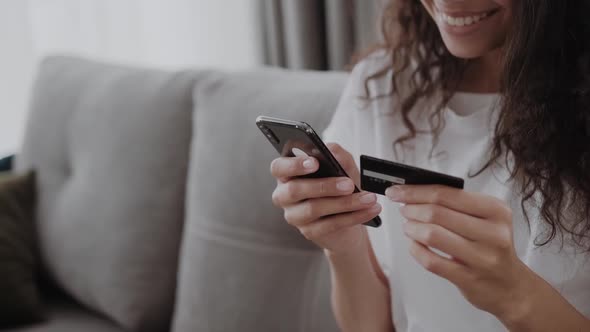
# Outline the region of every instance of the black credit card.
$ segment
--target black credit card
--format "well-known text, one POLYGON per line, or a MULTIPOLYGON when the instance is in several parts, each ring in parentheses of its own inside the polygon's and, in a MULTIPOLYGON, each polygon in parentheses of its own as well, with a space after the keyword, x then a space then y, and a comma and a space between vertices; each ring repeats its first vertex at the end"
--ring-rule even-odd
POLYGON ((362 190, 384 195, 386 189, 394 185, 401 185, 405 184, 412 185, 443 185, 460 189, 464 189, 464 180, 460 178, 419 168, 385 160, 364 155, 361 155, 360 165, 361 167, 361 186, 362 190))

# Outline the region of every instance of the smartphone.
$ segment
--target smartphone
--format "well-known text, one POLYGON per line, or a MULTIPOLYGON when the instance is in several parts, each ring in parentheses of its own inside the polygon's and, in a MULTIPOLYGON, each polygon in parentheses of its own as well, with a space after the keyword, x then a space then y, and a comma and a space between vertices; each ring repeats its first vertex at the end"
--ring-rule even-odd
MULTIPOLYGON (((303 151, 304 153, 317 159, 319 163, 319 169, 315 173, 303 176, 307 178, 344 177, 349 177, 341 166, 311 126, 304 122, 294 121, 263 116, 260 116, 255 120, 258 127, 281 156, 286 157, 294 157, 297 151, 303 151)), ((373 227, 380 227, 382 219, 378 216, 364 224, 373 227)), ((359 189, 355 186, 354 192, 359 192, 359 189)))

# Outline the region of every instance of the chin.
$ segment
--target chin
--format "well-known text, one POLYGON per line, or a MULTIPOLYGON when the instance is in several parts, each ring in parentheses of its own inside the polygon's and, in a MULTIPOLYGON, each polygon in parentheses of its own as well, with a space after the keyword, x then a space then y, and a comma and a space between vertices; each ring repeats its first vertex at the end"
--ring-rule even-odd
POLYGON ((485 47, 481 45, 475 45, 472 43, 458 43, 448 40, 444 40, 445 45, 451 54, 456 57, 464 59, 472 59, 481 57, 488 53, 495 48, 492 47, 485 47))
POLYGON ((482 57, 483 55, 487 53, 488 52, 482 51, 472 50, 468 50, 464 48, 457 48, 447 47, 450 53, 454 56, 458 58, 465 59, 473 59, 482 57))

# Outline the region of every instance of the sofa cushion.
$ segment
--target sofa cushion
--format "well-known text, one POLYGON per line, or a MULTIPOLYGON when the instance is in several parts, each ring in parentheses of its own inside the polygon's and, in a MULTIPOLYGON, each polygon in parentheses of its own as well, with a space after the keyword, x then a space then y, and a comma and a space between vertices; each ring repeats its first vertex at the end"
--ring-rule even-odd
POLYGON ((39 191, 38 227, 43 260, 49 272, 58 284, 83 304, 108 316, 127 329, 137 331, 160 331, 168 329, 173 308, 179 246, 184 216, 184 200, 189 146, 191 134, 192 90, 196 75, 189 72, 175 73, 121 67, 64 57, 52 57, 43 62, 33 91, 31 111, 23 149, 17 161, 18 169, 38 169, 39 191))
POLYGON ((0 172, 12 171, 13 165, 14 156, 8 156, 0 159, 0 172))
POLYGON ((18 174, 0 172, 0 295, 0 328, 10 327, 28 323, 34 323, 43 319, 43 313, 38 284, 39 260, 33 221, 34 220, 35 198, 36 194, 34 173, 18 174))
POLYGON ((178 332, 191 331, 223 332, 228 331, 319 331, 337 331, 330 307, 329 271, 321 250, 305 239, 285 222, 281 211, 271 204, 271 194, 276 184, 269 172, 270 161, 278 155, 255 124, 258 114, 306 121, 320 132, 326 127, 336 106, 346 78, 343 73, 292 72, 280 70, 265 70, 252 72, 213 74, 197 83, 194 94, 195 105, 194 124, 196 132, 192 140, 187 202, 187 215, 181 257, 181 268, 173 330, 178 332))

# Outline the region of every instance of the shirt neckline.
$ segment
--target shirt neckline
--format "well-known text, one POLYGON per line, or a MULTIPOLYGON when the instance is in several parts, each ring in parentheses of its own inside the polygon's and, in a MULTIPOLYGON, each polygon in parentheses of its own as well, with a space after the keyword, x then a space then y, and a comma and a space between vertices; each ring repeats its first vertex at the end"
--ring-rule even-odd
POLYGON ((490 134, 494 126, 494 115, 500 100, 500 94, 490 93, 482 93, 456 92, 444 110, 444 115, 445 123, 453 132, 463 134, 467 136, 480 136, 490 134))
POLYGON ((477 112, 491 109, 499 100, 500 95, 496 93, 484 93, 462 92, 456 92, 449 101, 447 108, 458 116, 469 116, 477 112))

